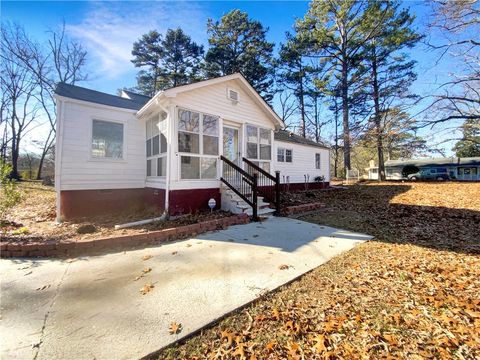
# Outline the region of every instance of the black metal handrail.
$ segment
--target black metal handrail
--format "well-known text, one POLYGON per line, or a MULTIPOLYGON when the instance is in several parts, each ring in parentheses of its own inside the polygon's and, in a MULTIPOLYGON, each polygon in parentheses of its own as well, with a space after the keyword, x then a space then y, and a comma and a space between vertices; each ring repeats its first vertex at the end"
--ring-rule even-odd
POLYGON ((223 173, 220 180, 231 189, 252 208, 252 218, 254 222, 258 220, 257 208, 258 190, 258 174, 250 174, 228 159, 221 155, 220 158, 223 162, 223 173))
POLYGON ((242 160, 248 165, 253 168, 266 177, 273 181, 277 180, 276 179, 275 177, 266 171, 255 164, 251 161, 243 157, 242 160))
POLYGON ((262 196, 275 205, 275 210, 276 215, 280 215, 281 210, 280 185, 280 171, 276 171, 274 176, 269 173, 251 161, 245 158, 241 158, 246 165, 247 172, 251 175, 258 174, 258 191, 262 196))

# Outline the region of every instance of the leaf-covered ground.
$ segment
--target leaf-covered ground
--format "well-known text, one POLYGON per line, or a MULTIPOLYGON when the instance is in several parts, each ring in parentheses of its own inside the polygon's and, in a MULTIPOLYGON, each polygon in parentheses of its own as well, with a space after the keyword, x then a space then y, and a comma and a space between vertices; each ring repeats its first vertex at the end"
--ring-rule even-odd
POLYGON ((26 243, 70 239, 93 239, 107 236, 120 235, 131 235, 151 231, 193 224, 202 221, 230 216, 231 213, 219 210, 211 213, 207 211, 188 215, 167 221, 157 222, 135 227, 116 230, 113 226, 120 224, 157 217, 162 214, 152 209, 145 209, 144 211, 128 210, 122 214, 97 216, 86 219, 78 219, 74 221, 65 221, 58 225, 55 220, 56 216, 55 206, 56 194, 53 186, 43 186, 41 182, 31 181, 25 181, 18 184, 18 188, 21 193, 21 202, 8 212, 7 219, 8 223, 0 224, 0 241, 26 243), (86 225, 93 225, 94 232, 84 234, 78 229, 86 225))
POLYGON ((226 318, 183 343, 166 349, 159 355, 158 359, 193 359, 197 358, 218 359, 242 358, 251 359, 392 359, 396 358, 415 359, 476 359, 480 358, 480 183, 373 183, 351 186, 347 190, 317 191, 314 196, 328 205, 324 210, 299 217, 303 220, 373 234, 377 239, 363 244, 336 258, 299 279, 226 318))

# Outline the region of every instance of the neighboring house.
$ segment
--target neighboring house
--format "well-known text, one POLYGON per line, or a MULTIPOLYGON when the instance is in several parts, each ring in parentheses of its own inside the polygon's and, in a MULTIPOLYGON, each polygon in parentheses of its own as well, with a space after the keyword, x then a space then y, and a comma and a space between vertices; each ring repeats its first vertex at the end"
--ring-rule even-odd
MULTIPOLYGON (((425 159, 401 160, 390 160, 385 162, 386 180, 404 180, 407 178, 403 174, 404 166, 415 167, 424 172, 428 172, 432 178, 435 178, 434 174, 437 172, 441 174, 447 173, 450 179, 464 181, 480 181, 480 157, 460 158, 453 157, 449 158, 425 159)), ((375 167, 374 164, 370 163, 370 167, 366 169, 368 172, 368 178, 374 180, 378 179, 378 167, 375 167)))
POLYGON ((220 180, 225 161, 220 159, 221 155, 238 165, 244 166, 243 156, 271 174, 279 169, 282 182, 289 182, 292 188, 303 187, 307 174, 312 186, 325 186, 329 181, 329 148, 281 130, 284 126, 283 122, 243 77, 239 73, 160 91, 152 98, 126 91, 116 96, 62 83, 58 84, 56 91, 57 109, 57 132, 55 182, 57 194, 57 219, 62 219, 123 211, 129 209, 152 206, 169 214, 187 213, 208 208, 208 199, 215 198, 217 207, 221 204, 222 184, 220 180), (314 183, 314 178, 323 175, 323 183, 314 183))

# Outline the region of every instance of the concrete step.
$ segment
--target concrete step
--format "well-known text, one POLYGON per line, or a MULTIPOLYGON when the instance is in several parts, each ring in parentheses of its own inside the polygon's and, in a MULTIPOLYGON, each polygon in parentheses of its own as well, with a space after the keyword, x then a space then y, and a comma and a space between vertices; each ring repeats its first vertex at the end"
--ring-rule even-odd
MULTIPOLYGON (((258 209, 257 211, 257 215, 260 216, 269 216, 274 214, 275 210, 270 208, 265 208, 263 209, 258 209)), ((250 208, 244 212, 251 216, 252 216, 253 212, 254 211, 250 208)))

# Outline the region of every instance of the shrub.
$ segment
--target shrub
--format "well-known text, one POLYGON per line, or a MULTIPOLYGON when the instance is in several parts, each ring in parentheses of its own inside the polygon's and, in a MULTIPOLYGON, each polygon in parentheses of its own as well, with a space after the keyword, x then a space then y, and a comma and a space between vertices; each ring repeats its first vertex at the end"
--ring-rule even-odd
POLYGON ((12 169, 10 165, 5 163, 3 160, 0 160, 0 185, 1 189, 0 196, 0 221, 4 221, 7 214, 10 209, 20 202, 21 198, 21 194, 17 189, 17 185, 16 180, 10 178, 10 176, 12 169))

